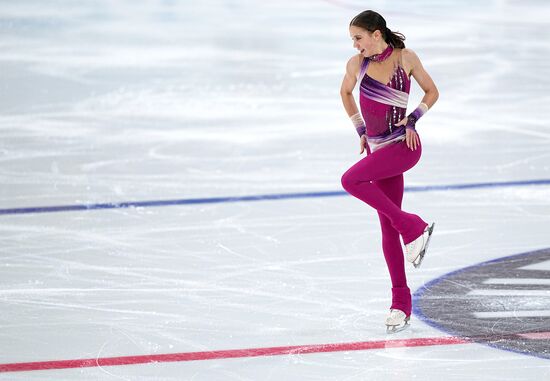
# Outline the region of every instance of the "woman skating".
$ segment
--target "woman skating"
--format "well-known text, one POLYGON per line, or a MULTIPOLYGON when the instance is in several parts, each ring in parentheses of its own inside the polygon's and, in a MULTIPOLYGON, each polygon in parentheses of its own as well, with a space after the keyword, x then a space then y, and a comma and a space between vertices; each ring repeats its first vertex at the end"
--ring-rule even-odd
POLYGON ((404 35, 390 31, 382 15, 368 9, 352 19, 349 29, 355 47, 360 52, 348 61, 341 91, 343 104, 360 137, 361 154, 366 149, 368 155, 348 169, 342 176, 342 185, 347 192, 371 206, 377 210, 381 226, 383 251, 392 282, 392 302, 386 324, 388 333, 397 332, 407 327, 412 309, 411 294, 407 284, 400 235, 406 248, 407 260, 417 268, 422 261, 435 224, 429 225, 418 215, 401 210, 404 186, 403 173, 413 167, 420 159, 422 148, 419 136, 415 129, 416 122, 438 99, 438 90, 413 50, 404 48, 404 35), (425 93, 421 103, 413 112, 406 116, 411 76, 417 81, 425 93), (358 82, 360 86, 360 113, 351 92, 358 82))

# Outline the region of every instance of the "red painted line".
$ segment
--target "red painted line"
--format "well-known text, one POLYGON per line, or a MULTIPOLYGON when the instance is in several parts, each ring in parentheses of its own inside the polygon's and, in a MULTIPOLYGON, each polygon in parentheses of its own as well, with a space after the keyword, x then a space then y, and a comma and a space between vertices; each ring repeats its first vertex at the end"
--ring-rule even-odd
POLYGON ((110 366, 131 365, 149 363, 174 362, 253 357, 262 356, 289 355, 328 352, 350 351, 405 347, 462 344, 471 343, 471 340, 455 337, 437 337, 433 338, 416 338, 344 343, 260 348, 179 353, 150 355, 129 356, 86 359, 49 361, 4 364, 0 364, 0 372, 14 372, 44 370, 77 368, 103 366, 110 366))
POLYGON ((550 332, 530 332, 532 333, 527 333, 517 334, 520 336, 528 339, 537 340, 543 340, 550 339, 550 332))

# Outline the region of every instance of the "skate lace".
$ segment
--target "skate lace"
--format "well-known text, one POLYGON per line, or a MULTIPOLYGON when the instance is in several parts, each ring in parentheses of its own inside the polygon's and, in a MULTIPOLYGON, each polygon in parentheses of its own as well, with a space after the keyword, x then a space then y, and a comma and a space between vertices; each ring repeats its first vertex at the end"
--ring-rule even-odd
POLYGON ((406 248, 407 254, 411 254, 415 249, 417 244, 423 245, 425 240, 424 237, 425 231, 422 235, 413 241, 406 245, 406 248), (419 242, 422 241, 422 243, 419 242))
POLYGON ((404 312, 398 309, 390 309, 390 315, 392 319, 396 318, 400 316, 400 314, 404 314, 404 312))
POLYGON ((407 253, 408 254, 412 253, 414 251, 417 241, 417 240, 414 241, 406 245, 407 253))

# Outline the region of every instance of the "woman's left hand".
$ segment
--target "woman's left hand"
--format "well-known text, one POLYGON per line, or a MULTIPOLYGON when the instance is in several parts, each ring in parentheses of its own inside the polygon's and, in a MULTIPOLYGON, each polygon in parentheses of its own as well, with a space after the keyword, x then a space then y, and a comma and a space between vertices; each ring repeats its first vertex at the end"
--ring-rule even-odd
MULTIPOLYGON (((419 140, 418 135, 415 130, 408 128, 406 128, 406 141, 407 147, 411 149, 412 150, 416 150, 419 145, 419 140)), ((406 125, 408 118, 406 117, 394 125, 397 126, 406 125)))

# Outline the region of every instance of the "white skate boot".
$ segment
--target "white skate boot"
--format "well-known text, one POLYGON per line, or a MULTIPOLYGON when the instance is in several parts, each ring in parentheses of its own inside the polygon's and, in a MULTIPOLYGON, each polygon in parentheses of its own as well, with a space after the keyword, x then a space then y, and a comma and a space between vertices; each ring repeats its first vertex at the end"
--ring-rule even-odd
POLYGON ((385 323, 387 327, 386 333, 390 334, 399 332, 407 328, 409 325, 410 316, 406 316, 404 312, 398 309, 390 309, 390 312, 386 319, 385 323))
POLYGON ((426 227, 422 235, 415 240, 405 245, 406 249, 407 260, 413 264, 415 268, 418 268, 422 262, 428 246, 434 227, 435 223, 431 223, 433 225, 426 227))

